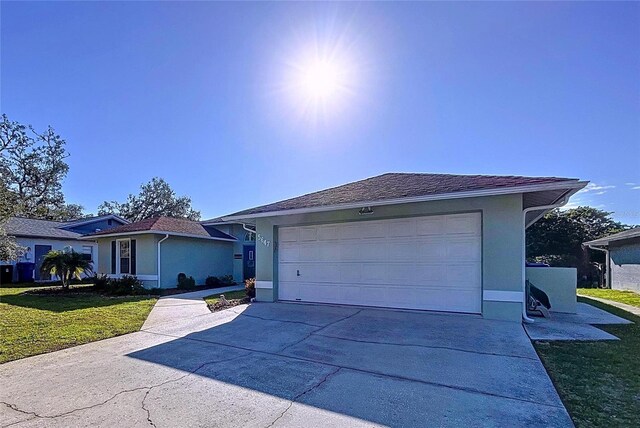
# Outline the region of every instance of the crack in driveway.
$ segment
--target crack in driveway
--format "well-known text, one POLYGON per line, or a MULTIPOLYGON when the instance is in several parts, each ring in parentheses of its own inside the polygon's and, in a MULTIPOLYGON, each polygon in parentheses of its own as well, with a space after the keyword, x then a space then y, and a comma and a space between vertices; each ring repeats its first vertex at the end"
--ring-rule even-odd
POLYGON ((279 420, 290 410, 294 403, 298 401, 301 397, 307 394, 321 386, 324 383, 332 376, 338 373, 343 367, 337 367, 336 369, 330 372, 326 375, 317 383, 306 390, 295 396, 290 402, 283 412, 266 427, 267 428, 271 427, 279 420))
POLYGON ((106 404, 123 394, 139 391, 147 390, 141 403, 142 409, 146 411, 147 415, 147 419, 152 426, 156 426, 150 418, 150 412, 145 406, 145 401, 150 392, 155 388, 160 387, 169 383, 176 382, 181 380, 196 373, 208 365, 226 362, 249 356, 253 352, 229 358, 211 361, 202 364, 196 368, 176 378, 171 379, 149 386, 144 386, 120 391, 110 397, 104 401, 87 406, 73 409, 62 413, 51 415, 41 415, 36 412, 24 410, 13 404, 1 400, 0 403, 13 410, 23 414, 32 415, 33 417, 5 425, 0 428, 5 428, 23 423, 36 418, 43 419, 54 419, 71 415, 76 412, 87 410, 99 407, 106 404))

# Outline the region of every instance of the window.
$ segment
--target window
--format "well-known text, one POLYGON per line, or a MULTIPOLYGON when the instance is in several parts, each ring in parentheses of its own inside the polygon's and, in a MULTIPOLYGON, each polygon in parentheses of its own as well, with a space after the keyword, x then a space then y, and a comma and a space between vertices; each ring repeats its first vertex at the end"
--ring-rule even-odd
POLYGON ((118 240, 118 258, 119 266, 118 273, 123 274, 130 274, 130 264, 131 260, 130 247, 130 240, 118 240))
POLYGON ((110 227, 112 224, 112 219, 108 219, 107 223, 110 227))
POLYGON ((255 242, 255 233, 251 232, 246 232, 244 239, 244 241, 249 242, 255 242))
POLYGON ((93 247, 91 246, 82 246, 82 256, 84 260, 92 262, 93 260, 93 247))

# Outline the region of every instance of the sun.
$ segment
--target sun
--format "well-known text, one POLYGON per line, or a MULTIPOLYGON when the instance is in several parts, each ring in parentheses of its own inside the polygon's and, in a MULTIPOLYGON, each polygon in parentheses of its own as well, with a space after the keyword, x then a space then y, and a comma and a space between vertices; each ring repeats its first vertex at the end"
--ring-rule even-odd
POLYGON ((344 90, 347 86, 346 71, 337 62, 325 60, 315 59, 300 67, 299 88, 301 95, 310 100, 321 101, 325 101, 330 100, 332 96, 336 96, 339 92, 344 90))

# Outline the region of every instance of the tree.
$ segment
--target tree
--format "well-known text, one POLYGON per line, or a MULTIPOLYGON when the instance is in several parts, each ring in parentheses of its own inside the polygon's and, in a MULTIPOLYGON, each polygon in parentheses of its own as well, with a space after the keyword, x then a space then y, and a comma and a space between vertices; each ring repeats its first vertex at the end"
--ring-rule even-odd
POLYGON ((137 221, 148 218, 160 216, 165 216, 179 218, 184 218, 196 221, 200 219, 200 212, 192 209, 191 204, 191 199, 187 196, 178 197, 167 182, 161 178, 155 177, 149 182, 141 186, 139 195, 129 194, 126 202, 120 203, 116 201, 105 201, 98 208, 98 215, 113 214, 118 215, 130 221, 137 221))
POLYGON ((0 260, 17 260, 24 250, 20 245, 18 245, 14 237, 7 235, 5 227, 6 222, 10 216, 14 215, 15 211, 16 202, 14 194, 8 190, 4 184, 0 182, 0 260))
POLYGON ((589 278, 595 274, 592 262, 603 263, 604 257, 602 252, 595 252, 582 247, 582 243, 625 230, 630 226, 615 221, 610 217, 612 213, 585 206, 563 211, 556 209, 549 212, 540 220, 527 229, 526 244, 528 260, 545 262, 553 266, 577 268, 579 278, 589 278))
POLYGON ((61 280, 63 289, 68 289, 71 279, 75 278, 79 280, 83 273, 89 275, 93 273, 91 262, 85 259, 82 254, 76 252, 69 247, 61 251, 53 250, 48 252, 43 259, 41 270, 42 273, 47 273, 58 276, 61 280))
POLYGON ((15 209, 14 215, 20 215, 28 217, 55 220, 70 220, 69 215, 77 216, 76 206, 67 206, 62 191, 62 182, 68 172, 69 168, 65 160, 68 156, 65 148, 66 142, 50 126, 42 133, 36 132, 33 127, 23 125, 10 119, 3 113, 0 123, 0 182, 7 190, 15 195, 15 209))

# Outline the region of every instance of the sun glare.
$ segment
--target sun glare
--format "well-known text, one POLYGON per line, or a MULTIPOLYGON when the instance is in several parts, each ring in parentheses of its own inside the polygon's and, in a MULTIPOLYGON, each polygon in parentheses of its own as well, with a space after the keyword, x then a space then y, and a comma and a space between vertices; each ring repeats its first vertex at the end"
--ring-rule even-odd
POLYGON ((345 89, 347 84, 345 71, 337 64, 330 61, 315 60, 301 67, 300 73, 300 82, 299 87, 304 96, 311 100, 319 101, 322 100, 327 101, 341 90, 345 89))

